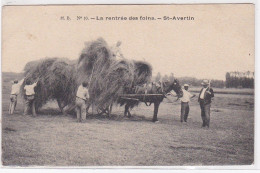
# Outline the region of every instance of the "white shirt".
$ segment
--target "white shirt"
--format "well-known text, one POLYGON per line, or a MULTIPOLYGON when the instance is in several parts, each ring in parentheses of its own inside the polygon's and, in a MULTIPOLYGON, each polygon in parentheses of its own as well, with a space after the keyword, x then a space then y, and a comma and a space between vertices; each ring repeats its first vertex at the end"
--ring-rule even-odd
POLYGON ((193 95, 191 93, 184 89, 182 89, 183 93, 183 97, 182 97, 179 99, 183 102, 190 102, 190 99, 193 95))
POLYGON ((20 88, 24 80, 23 78, 20 82, 12 85, 11 94, 12 95, 18 95, 20 92, 20 88))
POLYGON ((170 93, 172 96, 177 96, 177 94, 173 91, 175 90, 171 90, 170 93))
POLYGON ((80 98, 85 100, 89 98, 89 95, 88 88, 84 87, 81 85, 80 85, 77 91, 77 92, 76 96, 80 98))
POLYGON ((25 85, 24 90, 25 88, 25 94, 28 95, 34 95, 35 93, 34 89, 37 84, 37 82, 31 85, 25 85))
POLYGON ((120 60, 120 59, 124 58, 124 57, 121 51, 120 47, 116 46, 114 46, 112 47, 112 51, 113 51, 116 58, 116 59, 120 60))
POLYGON ((200 99, 204 99, 206 90, 207 90, 207 88, 203 88, 203 89, 200 95, 200 99))

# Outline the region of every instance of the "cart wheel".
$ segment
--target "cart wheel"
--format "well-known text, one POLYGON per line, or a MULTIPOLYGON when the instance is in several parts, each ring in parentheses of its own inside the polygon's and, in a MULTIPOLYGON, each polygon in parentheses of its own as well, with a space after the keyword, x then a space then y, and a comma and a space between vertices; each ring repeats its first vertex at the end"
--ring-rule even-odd
POLYGON ((105 112, 107 115, 107 109, 101 108, 97 108, 98 115, 103 115, 105 112))
POLYGON ((108 116, 111 117, 112 109, 113 104, 111 104, 108 108, 108 116))
POLYGON ((98 115, 102 115, 103 113, 103 112, 100 108, 96 108, 96 111, 98 115))

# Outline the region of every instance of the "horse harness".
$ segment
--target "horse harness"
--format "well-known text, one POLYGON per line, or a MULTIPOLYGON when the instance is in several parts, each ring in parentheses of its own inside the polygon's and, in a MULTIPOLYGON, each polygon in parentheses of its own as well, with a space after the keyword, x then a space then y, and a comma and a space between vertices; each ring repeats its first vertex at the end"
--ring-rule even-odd
MULTIPOLYGON (((146 106, 151 106, 152 102, 149 102, 149 105, 148 102, 146 102, 146 95, 148 91, 148 90, 147 86, 149 85, 145 84, 145 93, 143 98, 144 100, 144 102, 146 106)), ((162 93, 164 93, 164 91, 163 82, 160 82, 158 89, 157 87, 157 92, 159 92, 160 87, 162 91, 162 93)), ((153 85, 158 86, 157 84, 159 83, 156 83, 152 82, 151 85, 152 83, 152 87, 153 85)), ((164 95, 165 98, 165 95, 166 94, 161 94, 164 95)))

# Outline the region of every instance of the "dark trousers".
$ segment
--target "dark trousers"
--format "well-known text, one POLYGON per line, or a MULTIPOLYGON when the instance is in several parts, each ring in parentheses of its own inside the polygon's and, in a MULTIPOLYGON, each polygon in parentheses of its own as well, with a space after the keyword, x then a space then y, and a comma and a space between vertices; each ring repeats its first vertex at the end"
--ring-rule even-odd
POLYGON ((181 102, 181 122, 185 121, 186 123, 187 121, 187 120, 189 112, 189 102, 181 102))
POLYGON ((211 105, 210 103, 206 104, 205 105, 204 101, 200 101, 201 114, 202 120, 203 122, 202 127, 208 126, 209 128, 210 120, 210 109, 211 105))

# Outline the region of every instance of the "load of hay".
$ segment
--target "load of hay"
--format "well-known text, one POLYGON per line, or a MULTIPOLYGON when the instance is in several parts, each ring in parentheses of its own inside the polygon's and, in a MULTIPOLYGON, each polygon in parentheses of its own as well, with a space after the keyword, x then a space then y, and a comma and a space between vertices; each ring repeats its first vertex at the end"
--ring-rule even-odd
POLYGON ((103 110, 113 103, 117 103, 119 95, 132 92, 134 87, 134 86, 143 84, 147 82, 151 79, 152 74, 152 70, 151 66, 147 63, 140 61, 131 61, 124 58, 124 59, 117 60, 113 51, 101 37, 98 40, 86 43, 84 48, 80 56, 78 63, 78 76, 77 76, 80 81, 88 81, 90 85, 89 86, 89 90, 92 103, 103 110))
MULTIPOLYGON (((120 94, 135 94, 135 86, 141 86, 151 81, 152 73, 152 67, 148 63, 141 61, 132 61, 133 66, 131 67, 133 75, 132 81, 131 85, 127 85, 129 86, 124 88, 124 92, 120 94)), ((117 102, 121 106, 122 106, 127 103, 128 103, 130 107, 132 107, 137 106, 139 102, 134 100, 132 100, 118 99, 117 102)))
POLYGON ((97 74, 93 74, 93 79, 90 83, 90 95, 92 96, 94 104, 99 107, 103 109, 107 108, 110 105, 116 101, 119 95, 124 93, 132 87, 134 79, 134 72, 133 63, 130 62, 126 60, 121 60, 119 61, 113 61, 110 65, 108 69, 102 73, 97 74))
POLYGON ((65 59, 57 58, 47 58, 42 60, 29 62, 25 67, 25 75, 27 80, 35 81, 39 78, 39 83, 36 88, 36 94, 35 96, 37 109, 50 100, 57 100, 61 109, 67 105, 74 103, 78 86, 84 81, 89 82, 90 101, 99 108, 105 109, 113 103, 117 103, 119 95, 133 92, 134 86, 143 84, 149 81, 152 75, 152 68, 148 63, 140 61, 132 61, 125 59, 117 60, 113 51, 102 37, 98 39, 90 42, 86 42, 84 48, 81 53, 77 63, 65 59))
MULTIPOLYGON (((35 99, 36 109, 40 108, 43 105, 50 100, 57 100, 60 108, 62 108, 69 104, 71 101, 75 100, 75 94, 77 86, 76 85, 76 71, 75 64, 72 64, 69 60, 61 58, 46 58, 36 61, 30 62, 25 66, 24 71, 25 80, 29 80, 31 83, 38 80, 37 86, 35 88, 35 99)), ((22 92, 24 96, 24 91, 22 88, 22 92)), ((23 88, 25 87, 20 87, 23 88)))
POLYGON ((134 66, 135 71, 135 75, 134 79, 135 83, 135 87, 137 85, 142 85, 146 83, 150 82, 152 75, 152 69, 151 65, 145 62, 141 61, 134 61, 135 68, 134 66))

